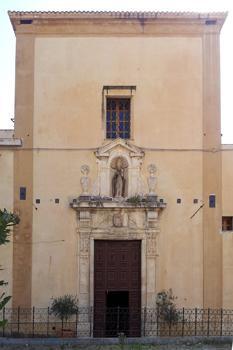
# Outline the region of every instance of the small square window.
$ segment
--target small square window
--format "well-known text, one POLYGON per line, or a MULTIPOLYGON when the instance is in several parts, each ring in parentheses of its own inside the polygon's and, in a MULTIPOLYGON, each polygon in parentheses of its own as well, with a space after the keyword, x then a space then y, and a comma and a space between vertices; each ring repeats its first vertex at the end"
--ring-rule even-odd
POLYGON ((20 187, 20 200, 26 200, 26 187, 20 187))
POLYGON ((36 199, 36 204, 40 204, 40 199, 36 199))
POLYGON ((60 203, 59 202, 59 198, 56 198, 55 201, 56 204, 60 203))
POLYGON ((180 204, 181 203, 181 199, 179 197, 177 200, 177 204, 180 204))
POLYGON ((222 231, 233 231, 233 217, 231 216, 226 216, 222 217, 222 231))
POLYGON ((211 208, 215 208, 216 204, 216 196, 214 194, 210 194, 212 195, 209 195, 209 207, 211 208))

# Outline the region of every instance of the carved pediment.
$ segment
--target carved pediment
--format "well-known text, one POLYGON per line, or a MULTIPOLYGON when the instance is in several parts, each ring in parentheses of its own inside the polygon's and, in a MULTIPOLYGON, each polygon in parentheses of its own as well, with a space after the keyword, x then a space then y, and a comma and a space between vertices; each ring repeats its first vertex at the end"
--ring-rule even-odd
POLYGON ((97 158, 101 159, 102 158, 108 157, 113 153, 125 153, 129 155, 131 157, 136 157, 141 158, 144 156, 144 152, 138 147, 132 144, 127 140, 122 139, 118 138, 105 144, 99 148, 98 149, 95 154, 97 158))

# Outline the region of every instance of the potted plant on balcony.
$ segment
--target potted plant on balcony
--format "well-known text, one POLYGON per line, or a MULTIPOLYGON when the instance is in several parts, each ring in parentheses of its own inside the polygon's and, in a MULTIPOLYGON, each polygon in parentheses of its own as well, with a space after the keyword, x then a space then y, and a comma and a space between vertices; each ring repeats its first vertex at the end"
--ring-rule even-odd
POLYGON ((51 307, 51 313, 56 316, 61 320, 62 324, 62 328, 60 334, 63 337, 72 337, 76 334, 73 330, 68 327, 68 321, 72 315, 75 315, 78 311, 78 300, 76 296, 70 295, 66 295, 56 298, 53 299, 51 307))

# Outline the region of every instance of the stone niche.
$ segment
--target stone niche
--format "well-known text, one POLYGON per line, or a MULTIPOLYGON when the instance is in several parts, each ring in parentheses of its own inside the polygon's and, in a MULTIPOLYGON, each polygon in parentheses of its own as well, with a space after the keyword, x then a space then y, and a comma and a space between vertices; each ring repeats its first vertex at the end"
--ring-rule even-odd
POLYGON ((82 194, 78 197, 74 198, 70 204, 77 214, 78 253, 77 257, 78 271, 78 281, 77 292, 80 306, 87 307, 94 305, 94 240, 141 240, 141 307, 151 307, 155 306, 156 285, 156 259, 158 254, 156 241, 159 233, 159 215, 166 206, 163 200, 158 198, 154 191, 156 182, 155 175, 155 166, 148 166, 149 174, 147 180, 148 187, 147 194, 141 192, 141 166, 143 161, 144 153, 141 149, 123 140, 117 139, 99 148, 95 154, 97 159, 98 169, 97 190, 98 195, 90 192, 88 174, 90 170, 87 166, 82 166, 81 171, 82 175, 80 181, 82 188, 82 194), (113 195, 113 184, 114 176, 121 176, 125 183, 118 181, 119 188, 124 187, 124 191, 113 195))
POLYGON ((118 163, 121 162, 121 168, 125 178, 125 186, 124 197, 129 197, 134 196, 142 192, 142 183, 140 171, 144 155, 144 152, 139 148, 133 145, 128 142, 121 139, 117 139, 113 141, 106 144, 98 149, 95 154, 97 159, 98 169, 97 189, 96 192, 102 196, 113 196, 113 190, 112 185, 113 179, 117 169, 118 163))

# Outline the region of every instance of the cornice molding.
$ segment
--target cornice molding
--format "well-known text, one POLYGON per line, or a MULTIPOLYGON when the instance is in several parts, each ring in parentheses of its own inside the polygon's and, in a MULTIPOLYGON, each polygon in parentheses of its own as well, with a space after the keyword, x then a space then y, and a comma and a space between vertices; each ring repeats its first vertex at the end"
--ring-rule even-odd
MULTIPOLYGON (((202 32, 220 32, 222 26, 227 16, 227 12, 198 13, 194 12, 124 12, 120 11, 115 12, 107 11, 66 11, 62 12, 52 11, 45 12, 37 11, 9 11, 8 13, 15 32, 34 34, 39 33, 45 34, 50 33, 60 34, 61 32, 68 33, 72 33, 68 25, 76 26, 73 32, 83 32, 79 27, 80 24, 88 26, 92 26, 92 30, 89 30, 87 34, 95 34, 97 23, 105 23, 111 25, 137 23, 140 28, 144 27, 148 24, 160 27, 161 32, 172 34, 172 27, 179 26, 173 33, 177 33, 187 32, 186 26, 192 27, 192 31, 189 28, 188 32, 200 34, 202 32), (52 27, 56 27, 56 31, 53 30, 52 27), (167 26, 171 27, 168 30, 167 26)), ((134 31, 130 30, 128 34, 151 34, 151 30, 148 31, 144 30, 136 30, 134 31)), ((123 34, 127 34, 128 30, 125 28, 122 30, 123 34)), ((155 35, 160 32, 157 28, 155 35)), ((97 29, 97 35, 101 33, 97 29)), ((118 30, 115 34, 120 34, 118 30)), ((114 33, 113 29, 110 34, 114 33)))

